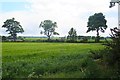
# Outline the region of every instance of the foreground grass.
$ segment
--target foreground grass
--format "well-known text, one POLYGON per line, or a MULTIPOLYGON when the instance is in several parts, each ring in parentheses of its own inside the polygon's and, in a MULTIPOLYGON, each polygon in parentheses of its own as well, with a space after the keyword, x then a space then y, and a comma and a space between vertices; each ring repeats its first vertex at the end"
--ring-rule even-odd
MULTIPOLYGON (((89 65, 94 68, 93 63, 92 61, 87 59, 87 55, 88 55, 90 50, 95 50, 102 49, 103 47, 103 45, 99 44, 91 44, 73 43, 3 43, 2 46, 2 56, 3 66, 2 64, 3 70, 3 78, 32 78, 30 77, 37 78, 79 78, 86 77, 86 75, 88 75, 84 68, 87 64, 85 63, 87 62, 92 63, 89 65), (84 72, 83 70, 84 69, 84 72)), ((95 74, 95 76, 98 75, 100 74, 95 74)), ((95 73, 96 69, 94 69, 94 71, 95 73)), ((85 68, 88 69, 89 67, 85 68)))

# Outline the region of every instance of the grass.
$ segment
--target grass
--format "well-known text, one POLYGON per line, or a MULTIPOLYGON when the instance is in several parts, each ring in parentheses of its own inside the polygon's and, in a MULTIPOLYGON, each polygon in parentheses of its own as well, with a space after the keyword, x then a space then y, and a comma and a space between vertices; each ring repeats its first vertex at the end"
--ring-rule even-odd
POLYGON ((42 40, 47 40, 47 38, 24 38, 25 41, 31 41, 42 40))
POLYGON ((100 44, 95 44, 91 43, 87 44, 77 43, 33 43, 21 42, 17 43, 13 42, 6 42, 2 43, 2 57, 3 65, 2 63, 3 73, 3 78, 32 78, 30 77, 37 78, 81 78, 86 76, 85 74, 86 72, 81 70, 87 65, 85 63, 90 60, 87 60, 87 55, 88 55, 90 50, 96 50, 104 48, 104 46, 100 44))

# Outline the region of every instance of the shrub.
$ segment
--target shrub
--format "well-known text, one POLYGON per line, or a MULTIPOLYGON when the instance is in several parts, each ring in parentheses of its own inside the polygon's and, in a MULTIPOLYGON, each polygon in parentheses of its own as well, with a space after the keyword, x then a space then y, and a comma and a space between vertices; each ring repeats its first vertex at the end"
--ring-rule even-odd
MULTIPOLYGON (((112 41, 110 42, 107 41, 107 45, 106 43, 108 49, 109 49, 110 54, 111 53, 109 57, 112 57, 110 58, 114 61, 112 62, 116 64, 117 63, 119 63, 120 66, 120 29, 114 28, 115 29, 111 29, 111 34, 112 32, 111 37, 112 41)), ((112 63, 112 65, 113 65, 113 64, 112 63)))
POLYGON ((103 61, 103 63, 109 67, 112 67, 109 69, 113 69, 114 67, 115 70, 110 72, 114 75, 116 76, 114 77, 119 77, 120 79, 120 29, 116 28, 112 29, 111 30, 111 36, 110 34, 112 41, 109 41, 105 40, 107 41, 105 45, 106 45, 106 48, 102 50, 96 51, 91 51, 92 54, 91 55, 92 58, 95 59, 101 59, 99 60, 103 61))
POLYGON ((83 37, 81 41, 82 42, 88 42, 88 38, 87 37, 83 37))

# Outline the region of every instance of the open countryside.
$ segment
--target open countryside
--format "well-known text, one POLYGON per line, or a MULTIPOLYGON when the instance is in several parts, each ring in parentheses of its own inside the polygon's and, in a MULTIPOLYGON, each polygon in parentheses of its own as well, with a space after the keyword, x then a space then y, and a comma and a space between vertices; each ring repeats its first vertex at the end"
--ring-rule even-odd
MULTIPOLYGON (((14 43, 5 42, 7 43, 2 43, 3 47, 2 52, 3 50, 3 77, 11 77, 20 78, 18 77, 27 78, 31 77, 36 78, 50 78, 48 77, 55 78, 73 78, 75 77, 80 78, 84 77, 82 78, 88 77, 85 70, 85 72, 83 71, 82 73, 82 69, 86 68, 91 64, 86 64, 87 62, 86 57, 90 54, 89 51, 92 50, 96 50, 104 48, 104 46, 100 44, 96 44, 90 43, 92 44, 85 43, 87 44, 77 43, 24 43, 26 42, 20 43, 14 43)), ((96 71, 94 74, 98 76, 96 71)), ((91 69, 92 67, 94 72, 94 67, 91 66, 91 69)), ((94 64, 94 62, 91 63, 94 64)))
MULTIPOLYGON (((68 79, 75 78, 108 78, 112 79, 116 78, 120 79, 120 25, 116 26, 117 19, 119 23, 119 17, 115 15, 116 11, 113 7, 117 4, 120 8, 120 0, 110 0, 112 1, 104 0, 98 0, 96 4, 94 0, 89 1, 85 0, 84 1, 74 0, 75 1, 69 0, 28 0, 12 1, 3 0, 5 1, 0 1, 2 10, 0 14, 1 18, 0 23, 0 52, 3 52, 0 56, 1 61, 0 72, 0 79, 6 80, 21 79, 27 79, 60 78, 70 78, 68 79), (111 7, 114 10, 110 10, 111 7), (109 7, 108 4, 106 4, 109 3, 109 7)), ((118 8, 118 14, 120 15, 119 10, 118 8)))

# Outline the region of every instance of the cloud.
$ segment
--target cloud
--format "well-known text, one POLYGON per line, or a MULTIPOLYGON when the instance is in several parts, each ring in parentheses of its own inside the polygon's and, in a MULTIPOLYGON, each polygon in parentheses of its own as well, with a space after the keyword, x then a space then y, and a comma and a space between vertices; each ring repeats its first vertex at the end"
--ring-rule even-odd
MULTIPOLYGON (((117 7, 115 7, 111 9, 109 7, 109 0, 90 0, 92 1, 84 0, 27 0, 25 1, 31 4, 29 5, 25 5, 25 8, 29 9, 25 11, 3 12, 5 13, 0 13, 1 18, 2 18, 0 22, 0 27, 4 20, 14 17, 15 17, 16 20, 19 21, 25 30, 26 31, 22 34, 25 35, 40 35, 39 32, 39 26, 40 22, 45 20, 48 19, 52 20, 53 21, 57 22, 58 28, 56 29, 60 34, 60 36, 67 36, 68 32, 72 26, 74 28, 77 30, 78 35, 96 35, 96 33, 94 32, 86 33, 87 27, 87 23, 89 16, 94 15, 92 14, 101 12, 105 15, 108 22, 108 27, 111 28, 115 26, 117 26, 117 20, 119 20, 115 18, 117 18, 117 7)), ((108 29, 106 32, 106 33, 100 35, 105 36, 106 36, 110 33, 108 29)), ((0 32, 2 32, 1 34, 5 34, 3 32, 4 30, 1 31, 1 29, 0 28, 0 32)))
POLYGON ((0 0, 0 2, 25 2, 27 0, 0 0))

